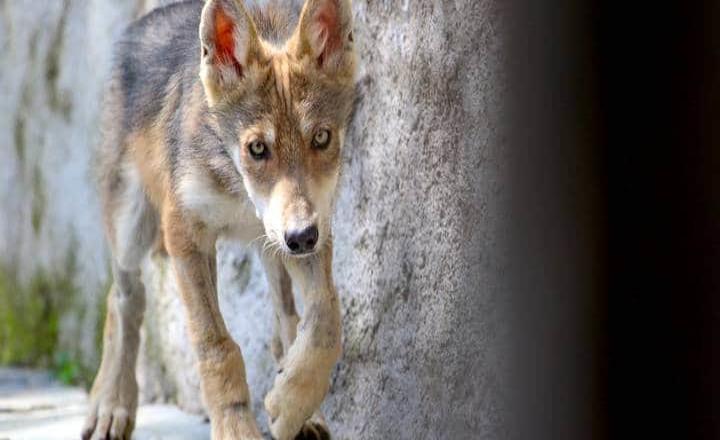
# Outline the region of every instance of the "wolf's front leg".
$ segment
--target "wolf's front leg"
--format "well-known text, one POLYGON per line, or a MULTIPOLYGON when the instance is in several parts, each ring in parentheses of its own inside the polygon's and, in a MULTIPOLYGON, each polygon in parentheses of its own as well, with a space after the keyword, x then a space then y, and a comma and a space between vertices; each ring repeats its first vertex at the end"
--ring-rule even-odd
POLYGON ((328 390, 331 372, 341 353, 341 321, 339 300, 332 280, 331 266, 332 246, 329 245, 315 255, 300 259, 291 259, 285 263, 295 285, 299 288, 304 300, 304 311, 295 341, 283 358, 283 368, 276 378, 273 388, 266 397, 265 405, 271 419, 271 432, 277 440, 292 440, 307 420, 311 418, 322 402, 328 390))
POLYGON ((190 251, 178 256, 173 256, 172 260, 187 313, 189 332, 198 360, 203 396, 210 415, 212 440, 262 439, 250 407, 250 397, 245 375, 245 369, 241 351, 228 332, 219 309, 216 288, 216 266, 214 253, 206 254, 199 251, 190 251))
POLYGON ((128 272, 116 270, 116 279, 107 297, 107 310, 104 331, 104 341, 101 365, 92 387, 89 408, 82 434, 82 439, 104 439, 108 437, 115 439, 130 439, 134 426, 138 400, 138 387, 135 375, 135 367, 139 343, 139 333, 145 306, 145 291, 140 279, 140 272, 128 272))
MULTIPOLYGON (((295 340, 299 318, 296 311, 290 277, 281 258, 274 254, 260 251, 260 255, 265 271, 268 283, 269 291, 275 313, 272 349, 279 371, 283 370, 285 353, 287 353, 295 340)), ((310 419, 306 421, 301 431, 296 437, 307 439, 329 439, 329 430, 322 413, 319 408, 310 419)))

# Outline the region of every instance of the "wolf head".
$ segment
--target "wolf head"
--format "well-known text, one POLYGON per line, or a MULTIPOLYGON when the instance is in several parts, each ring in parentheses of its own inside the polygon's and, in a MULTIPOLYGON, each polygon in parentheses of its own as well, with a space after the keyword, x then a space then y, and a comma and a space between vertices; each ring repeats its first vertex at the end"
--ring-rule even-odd
POLYGON ((278 43, 265 40, 258 31, 256 22, 240 0, 209 0, 204 7, 200 24, 201 58, 200 76, 210 110, 248 193, 264 226, 267 238, 292 256, 309 254, 322 247, 329 239, 332 210, 340 168, 341 150, 354 96, 355 55, 353 46, 351 0, 307 0, 300 14, 297 26, 287 40, 278 43))

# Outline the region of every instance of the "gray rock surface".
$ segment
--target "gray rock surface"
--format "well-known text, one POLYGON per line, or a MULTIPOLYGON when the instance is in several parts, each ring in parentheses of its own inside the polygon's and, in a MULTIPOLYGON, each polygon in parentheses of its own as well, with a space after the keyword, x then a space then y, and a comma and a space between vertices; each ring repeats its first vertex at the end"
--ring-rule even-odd
POLYGON ((501 438, 503 413, 501 393, 504 331, 500 314, 502 253, 498 238, 502 189, 499 172, 502 157, 500 127, 502 90, 498 7, 490 1, 462 1, 452 2, 356 2, 355 25, 362 51, 361 99, 349 138, 342 194, 337 206, 335 275, 344 306, 345 351, 326 406, 334 427, 350 438, 457 439, 501 438))
MULTIPOLYGON (((501 224, 503 141, 500 122, 504 90, 500 10, 496 2, 465 0, 445 2, 403 0, 394 2, 354 2, 356 36, 361 62, 358 105, 347 140, 342 185, 335 218, 335 278, 343 305, 344 353, 323 408, 337 439, 504 438, 503 374, 506 332, 502 311, 503 251, 497 236, 501 224)), ((77 0, 0 2, 0 194, 0 261, 27 277, 38 267, 63 267, 69 254, 75 254, 83 313, 65 317, 61 342, 96 363, 98 358, 94 332, 99 299, 108 279, 107 251, 102 237, 97 200, 90 186, 89 152, 97 137, 97 116, 102 80, 107 72, 111 41, 130 19, 158 2, 135 0, 77 0)), ((149 293, 140 364, 143 400, 173 402, 190 411, 202 412, 196 373, 173 277, 163 258, 149 258, 145 272, 149 293)), ((263 275, 255 256, 224 242, 219 255, 221 308, 244 353, 256 410, 271 383, 273 368, 269 352, 270 312, 263 275)))

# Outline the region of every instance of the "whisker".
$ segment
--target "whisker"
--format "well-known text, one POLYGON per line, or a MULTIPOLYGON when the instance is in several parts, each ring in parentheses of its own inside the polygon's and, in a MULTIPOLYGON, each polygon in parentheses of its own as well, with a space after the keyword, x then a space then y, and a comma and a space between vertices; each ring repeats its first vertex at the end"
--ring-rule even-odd
POLYGON ((264 243, 263 244, 263 253, 267 251, 268 249, 272 247, 274 241, 270 236, 266 236, 266 239, 264 243))
POLYGON ((251 241, 248 246, 253 246, 257 241, 262 239, 267 240, 268 238, 267 233, 266 235, 265 233, 260 235, 251 241))

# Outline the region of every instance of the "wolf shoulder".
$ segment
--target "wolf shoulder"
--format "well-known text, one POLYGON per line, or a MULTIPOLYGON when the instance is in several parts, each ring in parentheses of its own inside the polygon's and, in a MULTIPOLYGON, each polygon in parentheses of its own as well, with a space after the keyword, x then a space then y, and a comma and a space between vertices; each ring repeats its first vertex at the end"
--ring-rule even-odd
POLYGON ((189 78, 196 78, 198 69, 199 45, 197 34, 203 2, 199 0, 192 0, 172 4, 155 9, 129 25, 115 44, 113 56, 113 77, 122 81, 122 85, 129 97, 144 95, 157 98, 173 75, 180 73, 189 78))

